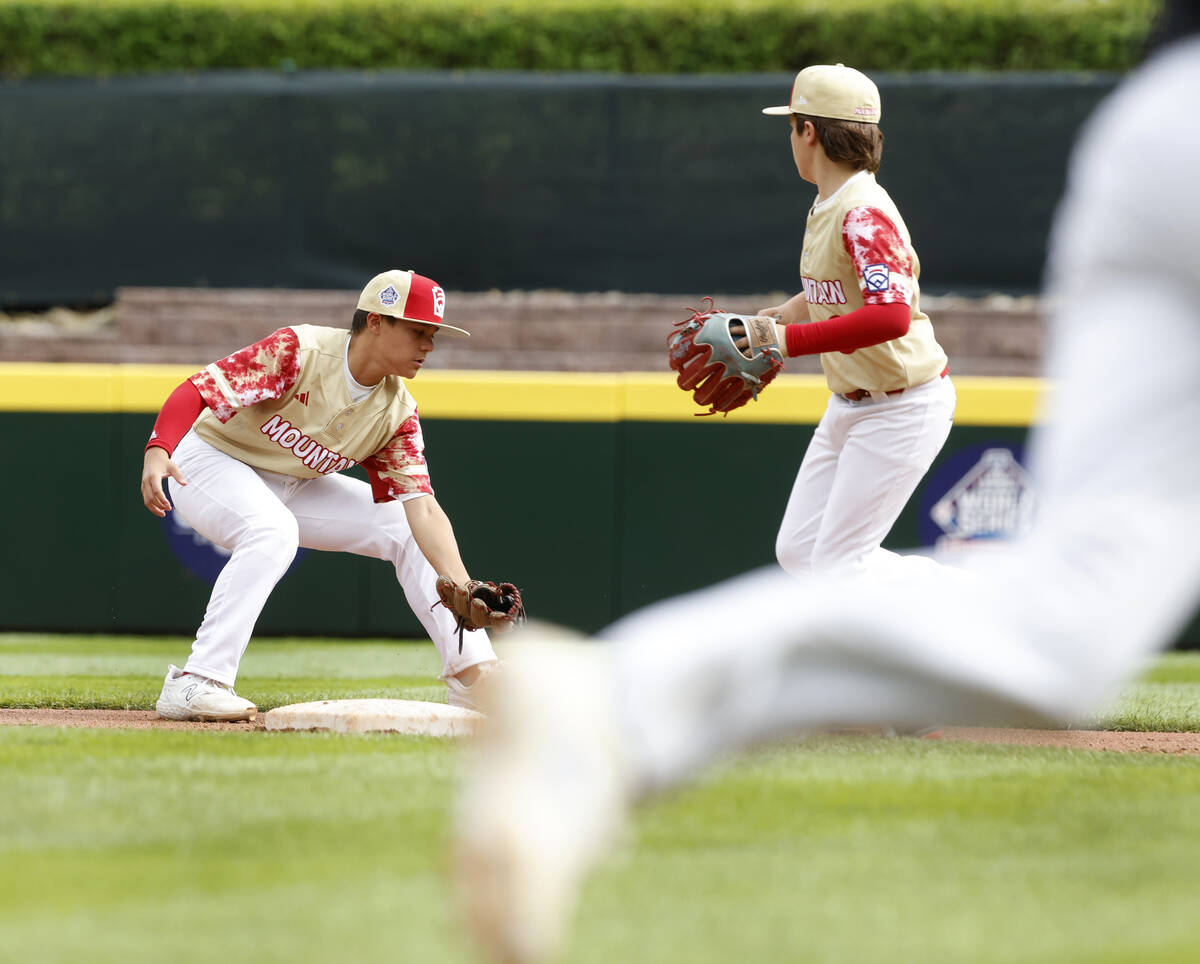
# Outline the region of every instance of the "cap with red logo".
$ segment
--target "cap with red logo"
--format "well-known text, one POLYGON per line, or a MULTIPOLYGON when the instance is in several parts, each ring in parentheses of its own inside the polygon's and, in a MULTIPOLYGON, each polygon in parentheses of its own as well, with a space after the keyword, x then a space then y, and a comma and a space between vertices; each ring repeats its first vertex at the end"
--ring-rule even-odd
POLYGON ((358 309, 420 323, 433 325, 450 334, 469 336, 469 331, 443 322, 446 300, 444 290, 432 280, 408 270, 393 269, 377 275, 363 289, 357 305, 358 309))

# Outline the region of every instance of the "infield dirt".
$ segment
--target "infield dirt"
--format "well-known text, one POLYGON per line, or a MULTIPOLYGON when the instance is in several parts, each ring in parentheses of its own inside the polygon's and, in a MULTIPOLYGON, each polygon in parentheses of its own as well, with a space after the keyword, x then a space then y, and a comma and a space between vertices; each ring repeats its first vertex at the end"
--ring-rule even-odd
MULTIPOLYGON (((1028 746, 1055 746, 1089 750, 1200 755, 1200 732, 1134 732, 1066 729, 1060 730, 960 727, 946 727, 926 735, 924 739, 933 739, 1028 746)), ((0 708, 0 725, 66 726, 88 728, 103 728, 266 731, 262 715, 252 722, 207 723, 165 720, 150 710, 22 709, 0 708)))

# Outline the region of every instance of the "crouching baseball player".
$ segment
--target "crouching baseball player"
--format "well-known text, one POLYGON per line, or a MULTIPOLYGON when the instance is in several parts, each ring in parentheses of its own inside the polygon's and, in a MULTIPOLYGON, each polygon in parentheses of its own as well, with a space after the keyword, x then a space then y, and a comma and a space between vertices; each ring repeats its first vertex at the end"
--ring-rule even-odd
POLYGON ((408 602, 441 654, 450 704, 477 709, 482 679, 497 665, 487 632, 467 625, 439 601, 438 577, 461 586, 470 582, 449 520, 432 492, 416 403, 401 378, 415 378, 441 332, 467 337, 468 331, 444 323, 445 293, 434 281, 410 271, 390 270, 374 277, 361 293, 350 329, 302 325, 284 328, 189 377, 165 401, 145 450, 141 490, 146 509, 161 517, 172 508, 162 482, 169 475, 174 507, 199 534, 233 552, 217 580, 186 665, 169 667, 156 708, 159 715, 173 720, 252 720, 257 707, 233 691, 239 663, 264 604, 300 547, 349 552, 392 562, 408 602), (370 483, 340 474, 356 464, 364 468, 370 483))

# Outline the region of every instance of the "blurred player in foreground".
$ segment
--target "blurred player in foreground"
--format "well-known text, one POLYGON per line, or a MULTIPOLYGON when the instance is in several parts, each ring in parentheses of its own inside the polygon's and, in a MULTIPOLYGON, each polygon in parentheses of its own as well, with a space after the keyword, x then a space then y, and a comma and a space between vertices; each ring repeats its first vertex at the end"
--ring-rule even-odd
POLYGON ((1057 381, 1047 422, 1035 432, 1032 470, 1042 503, 1035 531, 1005 554, 977 559, 979 579, 957 580, 947 566, 903 566, 879 584, 817 576, 798 584, 784 573, 763 571, 650 607, 609 627, 605 645, 570 643, 563 632, 545 629, 514 646, 513 663, 497 678, 490 726, 467 769, 458 805, 456 865, 472 929, 497 960, 540 961, 561 944, 580 882, 619 830, 633 801, 684 780, 725 752, 787 733, 839 726, 1065 721, 1092 713, 1179 631, 1196 604, 1200 577, 1200 357, 1200 132, 1187 113, 1200 87, 1200 39, 1193 35, 1162 48, 1096 111, 1078 145, 1053 234, 1049 270, 1053 312, 1049 375, 1057 381))
POLYGON ((444 321, 445 294, 434 281, 410 271, 391 270, 374 277, 361 293, 350 329, 302 325, 284 328, 191 376, 174 391, 162 408, 145 451, 140 490, 147 509, 160 517, 172 509, 161 483, 169 475, 176 509, 204 538, 233 551, 217 580, 185 668, 169 667, 156 710, 164 718, 206 721, 253 719, 257 708, 232 690, 238 667, 264 604, 300 547, 349 552, 392 562, 408 601, 441 654, 450 703, 476 709, 481 680, 497 662, 489 637, 482 629, 459 634, 457 618, 440 603, 435 583, 440 574, 460 584, 469 581, 450 522, 433 495, 416 404, 402 379, 416 377, 440 333, 469 335, 444 321), (357 463, 366 470, 370 483, 338 474, 357 463))

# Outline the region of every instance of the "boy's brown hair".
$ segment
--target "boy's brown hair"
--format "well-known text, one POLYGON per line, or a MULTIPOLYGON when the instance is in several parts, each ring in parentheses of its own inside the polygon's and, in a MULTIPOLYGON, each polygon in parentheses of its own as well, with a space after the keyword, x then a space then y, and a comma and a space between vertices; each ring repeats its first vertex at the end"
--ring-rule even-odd
POLYGON ((816 135, 828 158, 836 163, 846 164, 857 170, 866 170, 873 174, 878 172, 881 162, 884 135, 877 124, 827 118, 792 112, 791 117, 799 130, 806 121, 813 125, 816 135))
MULTIPOLYGON (((368 316, 371 313, 362 309, 358 309, 354 312, 350 329, 352 334, 357 334, 365 330, 368 316)), ((387 321, 390 326, 393 326, 399 319, 386 315, 379 316, 387 321)))

